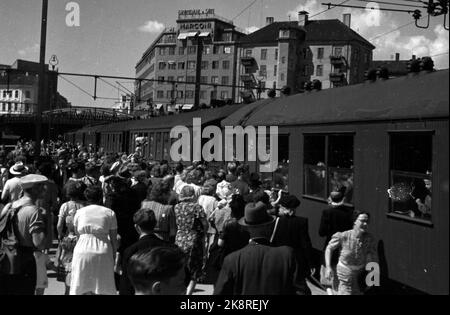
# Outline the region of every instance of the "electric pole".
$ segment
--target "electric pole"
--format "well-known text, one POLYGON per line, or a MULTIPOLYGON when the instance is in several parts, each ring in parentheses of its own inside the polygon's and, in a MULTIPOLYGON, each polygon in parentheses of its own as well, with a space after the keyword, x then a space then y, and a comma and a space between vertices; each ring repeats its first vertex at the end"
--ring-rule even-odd
POLYGON ((45 83, 47 74, 45 61, 46 47, 47 26, 48 4, 48 0, 42 0, 42 13, 41 32, 40 55, 40 62, 38 99, 36 118, 36 149, 35 156, 39 158, 41 150, 42 130, 42 114, 45 101, 45 83))

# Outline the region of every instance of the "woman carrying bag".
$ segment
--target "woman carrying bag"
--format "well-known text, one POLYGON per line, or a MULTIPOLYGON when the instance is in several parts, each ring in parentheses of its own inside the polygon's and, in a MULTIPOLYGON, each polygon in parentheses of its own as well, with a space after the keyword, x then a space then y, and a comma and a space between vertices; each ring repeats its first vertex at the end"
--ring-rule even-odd
POLYGON ((87 187, 82 181, 69 181, 66 186, 66 194, 69 201, 63 204, 60 209, 57 227, 59 243, 58 248, 56 265, 57 267, 57 280, 65 283, 65 295, 68 295, 70 291, 71 271, 73 252, 78 238, 77 237, 74 225, 74 218, 77 211, 85 206, 87 204, 84 200, 84 192, 87 187))

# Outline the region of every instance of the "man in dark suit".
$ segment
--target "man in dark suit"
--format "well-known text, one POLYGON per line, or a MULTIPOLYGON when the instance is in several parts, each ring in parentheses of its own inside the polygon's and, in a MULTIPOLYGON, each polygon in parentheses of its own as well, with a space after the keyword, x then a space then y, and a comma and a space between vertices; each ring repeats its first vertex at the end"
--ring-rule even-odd
POLYGON ((272 242, 272 246, 288 246, 293 248, 298 264, 298 282, 302 287, 299 293, 306 295, 311 295, 311 292, 306 282, 306 278, 311 275, 312 261, 311 257, 312 247, 308 229, 308 219, 306 218, 295 215, 297 209, 300 205, 300 200, 296 197, 292 195, 284 195, 280 198, 279 205, 279 220, 272 242))
POLYGON ((270 238, 274 228, 275 218, 267 214, 267 206, 261 202, 248 204, 245 210, 245 217, 238 222, 247 229, 251 237, 249 245, 240 250, 230 254, 225 259, 214 290, 214 295, 292 295, 296 294, 300 287, 296 284, 297 274, 297 265, 293 249, 285 246, 279 247, 270 247, 270 238))
POLYGON ((352 217, 353 213, 352 209, 349 208, 344 205, 344 194, 341 192, 332 192, 330 195, 330 206, 323 211, 320 225, 319 230, 319 235, 326 238, 325 240, 324 249, 326 248, 333 235, 338 232, 342 232, 350 230, 353 228, 353 222, 352 217))
POLYGON ((142 209, 135 213, 134 218, 135 227, 140 237, 138 241, 126 249, 125 250, 121 262, 122 276, 121 276, 119 293, 122 295, 134 295, 135 292, 127 273, 130 259, 136 253, 143 250, 149 250, 158 247, 173 247, 175 246, 158 238, 153 232, 154 228, 156 225, 156 220, 154 212, 149 209, 142 209))

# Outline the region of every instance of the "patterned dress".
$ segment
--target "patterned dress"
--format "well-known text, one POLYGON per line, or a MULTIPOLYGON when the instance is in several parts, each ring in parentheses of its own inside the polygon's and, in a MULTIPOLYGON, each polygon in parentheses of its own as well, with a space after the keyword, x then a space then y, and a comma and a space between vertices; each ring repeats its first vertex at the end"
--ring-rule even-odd
POLYGON ((191 202, 182 202, 175 206, 175 213, 178 229, 176 237, 176 245, 187 255, 187 263, 192 280, 196 280, 200 275, 203 266, 204 256, 204 242, 205 232, 201 220, 206 220, 206 215, 204 209, 199 204, 191 202))

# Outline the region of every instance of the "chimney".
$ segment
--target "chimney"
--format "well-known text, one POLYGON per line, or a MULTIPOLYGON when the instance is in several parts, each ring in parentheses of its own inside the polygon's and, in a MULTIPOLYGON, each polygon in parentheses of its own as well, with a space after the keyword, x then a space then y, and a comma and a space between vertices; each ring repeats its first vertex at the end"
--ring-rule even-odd
POLYGON ((344 14, 343 17, 343 22, 347 27, 351 28, 351 14, 344 14))
POLYGON ((274 17, 266 17, 266 25, 270 25, 270 24, 274 23, 274 17))
POLYGON ((395 61, 400 61, 400 53, 396 53, 395 56, 395 61))
POLYGON ((298 22, 300 27, 304 27, 306 26, 308 22, 308 18, 309 14, 307 11, 300 11, 298 14, 298 22))
POLYGON ((416 55, 412 55, 412 60, 416 60, 416 55))

